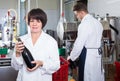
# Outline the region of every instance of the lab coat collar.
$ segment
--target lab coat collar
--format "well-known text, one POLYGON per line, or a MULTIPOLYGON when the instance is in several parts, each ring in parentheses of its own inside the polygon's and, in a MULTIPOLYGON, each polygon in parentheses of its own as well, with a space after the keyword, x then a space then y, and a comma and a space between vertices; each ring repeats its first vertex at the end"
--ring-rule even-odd
POLYGON ((81 22, 84 22, 82 21, 86 20, 86 18, 90 17, 90 14, 86 14, 83 18, 81 22))
MULTIPOLYGON (((31 33, 28 33, 28 37, 31 38, 31 33)), ((43 32, 44 33, 42 29, 40 36, 42 36, 43 32)))
MULTIPOLYGON (((27 40, 31 43, 29 44, 33 46, 31 47, 33 47, 37 44, 33 45, 32 40, 31 33, 28 33, 28 37, 26 38, 29 38, 25 40, 27 40)), ((39 35, 37 42, 36 40, 36 44, 39 39, 40 41, 40 39, 43 35, 44 33, 42 29, 40 36, 39 35)))

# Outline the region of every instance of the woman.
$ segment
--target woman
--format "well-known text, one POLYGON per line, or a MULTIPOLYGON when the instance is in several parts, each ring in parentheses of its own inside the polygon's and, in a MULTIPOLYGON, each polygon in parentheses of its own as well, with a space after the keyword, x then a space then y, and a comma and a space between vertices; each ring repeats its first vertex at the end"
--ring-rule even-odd
POLYGON ((17 81, 27 81, 52 81, 52 74, 60 68, 60 62, 59 58, 58 47, 57 43, 54 38, 53 38, 49 35, 43 32, 43 28, 46 24, 47 20, 47 16, 45 12, 41 9, 37 8, 38 9, 32 9, 28 14, 28 23, 31 32, 27 34, 20 37, 23 42, 18 42, 16 43, 14 52, 11 63, 12 67, 16 69, 17 70, 19 70, 17 78, 17 81), (36 66, 35 67, 31 69, 27 67, 22 57, 21 52, 22 52, 24 48, 24 44, 27 47, 32 54, 32 56, 36 60, 31 62, 36 64, 36 66))

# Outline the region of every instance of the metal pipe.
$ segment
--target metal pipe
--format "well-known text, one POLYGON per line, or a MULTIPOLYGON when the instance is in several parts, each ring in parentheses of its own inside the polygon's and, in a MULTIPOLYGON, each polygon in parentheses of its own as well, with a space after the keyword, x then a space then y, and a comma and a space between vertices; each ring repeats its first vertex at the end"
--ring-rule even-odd
POLYGON ((60 16, 62 15, 63 7, 62 9, 63 5, 63 0, 60 0, 60 16))

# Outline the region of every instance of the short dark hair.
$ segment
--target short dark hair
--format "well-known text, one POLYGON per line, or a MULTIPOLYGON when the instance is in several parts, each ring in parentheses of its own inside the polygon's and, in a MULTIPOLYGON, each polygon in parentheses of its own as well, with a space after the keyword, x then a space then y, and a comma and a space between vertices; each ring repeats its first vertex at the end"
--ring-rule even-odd
POLYGON ((88 13, 87 6, 86 4, 85 6, 85 4, 81 2, 77 2, 73 7, 73 11, 83 11, 88 13))
POLYGON ((47 16, 45 12, 41 9, 39 8, 34 8, 36 9, 32 9, 28 14, 28 26, 30 24, 30 20, 33 19, 40 20, 42 23, 42 28, 46 25, 47 21, 47 16))

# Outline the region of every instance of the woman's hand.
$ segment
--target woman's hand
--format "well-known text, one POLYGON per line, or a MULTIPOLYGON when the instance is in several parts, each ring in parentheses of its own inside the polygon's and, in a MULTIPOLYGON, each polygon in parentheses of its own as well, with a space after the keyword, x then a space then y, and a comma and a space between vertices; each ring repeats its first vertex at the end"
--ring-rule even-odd
POLYGON ((16 57, 18 57, 22 54, 20 53, 23 52, 24 46, 23 42, 18 42, 15 44, 16 52, 16 57))
POLYGON ((43 62, 41 61, 35 60, 37 61, 33 61, 31 62, 37 65, 31 69, 29 68, 26 69, 31 72, 37 69, 38 68, 43 66, 43 62))

